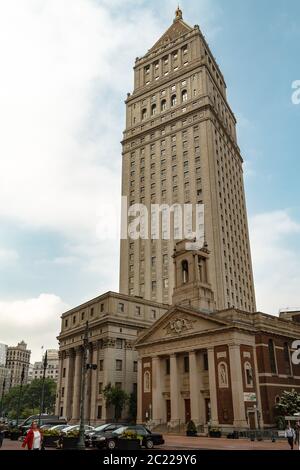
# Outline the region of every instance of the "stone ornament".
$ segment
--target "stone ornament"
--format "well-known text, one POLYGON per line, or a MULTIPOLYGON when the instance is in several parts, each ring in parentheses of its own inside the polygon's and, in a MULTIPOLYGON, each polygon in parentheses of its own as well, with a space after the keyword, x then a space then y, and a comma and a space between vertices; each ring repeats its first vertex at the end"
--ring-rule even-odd
POLYGON ((188 331, 194 328, 194 327, 193 323, 196 321, 185 317, 176 317, 176 318, 170 321, 164 328, 166 331, 166 335, 173 334, 180 334, 184 332, 188 331))

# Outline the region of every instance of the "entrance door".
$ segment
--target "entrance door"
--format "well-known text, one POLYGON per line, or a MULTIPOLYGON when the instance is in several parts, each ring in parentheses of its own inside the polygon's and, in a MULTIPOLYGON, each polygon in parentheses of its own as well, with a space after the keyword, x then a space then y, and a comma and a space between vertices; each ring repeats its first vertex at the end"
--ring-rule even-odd
POLYGON ((191 419, 191 410, 190 399, 186 399, 184 400, 185 406, 185 422, 188 423, 191 419))
POLYGON ((255 412, 249 412, 248 415, 249 419, 249 423, 250 429, 256 429, 255 412))
POLYGON ((167 423, 171 421, 171 402, 170 400, 166 400, 166 411, 167 423))

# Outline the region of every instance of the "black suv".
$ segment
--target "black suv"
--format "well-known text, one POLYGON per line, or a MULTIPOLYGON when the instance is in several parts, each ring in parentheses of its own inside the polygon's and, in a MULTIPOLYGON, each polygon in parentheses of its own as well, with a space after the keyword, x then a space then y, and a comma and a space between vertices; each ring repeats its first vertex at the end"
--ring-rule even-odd
POLYGON ((112 450, 118 448, 118 441, 121 437, 124 431, 130 430, 131 431, 135 431, 138 435, 142 437, 141 446, 151 449, 156 445, 164 445, 164 440, 162 434, 156 433, 152 433, 149 429, 142 425, 137 425, 135 426, 121 426, 116 430, 112 432, 106 432, 96 437, 94 445, 99 449, 107 449, 112 450))
MULTIPOLYGON (((40 424, 41 426, 48 425, 54 426, 56 425, 63 424, 67 424, 67 423, 66 419, 53 415, 47 415, 43 414, 41 415, 40 424)), ((19 425, 20 435, 25 435, 28 430, 31 426, 33 421, 39 421, 39 415, 33 415, 29 417, 24 421, 24 422, 19 425)))

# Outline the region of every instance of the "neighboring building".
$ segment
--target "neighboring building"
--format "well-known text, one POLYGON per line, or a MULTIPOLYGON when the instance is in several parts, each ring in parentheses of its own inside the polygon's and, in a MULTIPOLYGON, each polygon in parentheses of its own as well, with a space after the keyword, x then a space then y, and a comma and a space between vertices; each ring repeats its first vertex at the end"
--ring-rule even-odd
MULTIPOLYGON (((45 373, 45 378, 50 378, 57 382, 58 381, 59 367, 59 357, 58 350, 53 349, 49 349, 47 352, 47 365, 45 373)), ((30 382, 35 379, 40 379, 43 377, 44 369, 44 363, 45 355, 44 353, 42 360, 34 363, 32 367, 32 371, 30 371, 30 382)))
POLYGON ((6 360, 7 350, 8 346, 2 343, 0 343, 0 366, 5 366, 6 362, 6 360))
POLYGON ((34 364, 33 366, 33 364, 29 364, 28 373, 27 379, 27 383, 31 383, 33 379, 34 364))
POLYGON ((10 369, 9 369, 4 365, 0 365, 0 401, 2 397, 2 394, 6 394, 8 392, 10 384, 10 369))
POLYGON ((10 388, 15 386, 20 385, 21 381, 22 372, 24 369, 24 379, 23 383, 25 384, 27 383, 29 366, 30 364, 30 359, 31 351, 27 349, 27 344, 22 340, 17 346, 13 347, 7 347, 7 353, 6 366, 10 371, 10 388))
POLYGON ((219 427, 224 430, 269 427, 275 424, 274 407, 284 390, 300 389, 300 366, 292 363, 291 358, 293 341, 300 338, 300 321, 283 316, 279 318, 259 312, 251 313, 233 308, 217 311, 213 307, 208 258, 208 250, 188 251, 184 249, 184 241, 176 245, 175 259, 176 285, 174 292, 174 305, 149 329, 140 335, 135 346, 139 353, 138 368, 138 422, 144 422, 148 420, 154 425, 169 425, 175 428, 192 420, 206 431, 208 424, 219 427))
POLYGON ((167 310, 169 306, 112 292, 108 292, 67 312, 62 315, 61 333, 58 338, 60 346, 60 362, 56 408, 56 413, 67 418, 71 422, 77 423, 79 419, 80 406, 80 392, 82 369, 82 342, 86 321, 89 320, 90 330, 90 345, 88 362, 96 364, 98 369, 88 371, 86 398, 86 408, 85 415, 86 421, 95 424, 113 418, 113 410, 107 407, 103 398, 102 391, 109 383, 120 387, 130 394, 137 389, 137 353, 133 346, 139 331, 149 328, 167 310))
MULTIPOLYGON (((137 58, 134 67, 134 91, 128 95, 126 102, 126 126, 123 141, 122 195, 128 197, 128 206, 139 203, 145 204, 151 215, 150 204, 166 204, 170 207, 174 204, 204 204, 205 216, 205 238, 211 251, 210 261, 211 282, 218 310, 233 307, 252 312, 256 309, 243 178, 242 159, 236 138, 236 120, 226 98, 226 83, 210 49, 198 26, 192 28, 182 20, 182 11, 178 8, 172 25, 142 58, 137 58)), ((175 241, 185 237, 177 233, 176 221, 175 228, 171 232, 171 240, 165 240, 160 235, 159 240, 127 238, 121 241, 120 274, 120 293, 139 296, 148 299, 171 304, 174 281, 172 257, 175 241)))

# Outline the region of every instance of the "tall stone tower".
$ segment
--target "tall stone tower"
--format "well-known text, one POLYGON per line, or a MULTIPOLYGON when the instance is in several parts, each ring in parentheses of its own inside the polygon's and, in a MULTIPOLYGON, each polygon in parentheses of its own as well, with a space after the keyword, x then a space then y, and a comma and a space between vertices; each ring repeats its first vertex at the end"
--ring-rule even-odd
MULTIPOLYGON (((142 58, 137 58, 134 67, 134 92, 128 95, 126 102, 126 128, 123 141, 122 195, 127 196, 128 206, 139 203, 146 205, 149 212, 147 222, 151 223, 151 204, 204 204, 205 216, 205 238, 210 250, 209 264, 210 282, 215 296, 216 308, 221 309, 233 306, 248 311, 255 311, 256 307, 243 180, 242 159, 237 142, 235 117, 227 101, 225 80, 198 26, 191 27, 183 21, 181 9, 177 8, 173 24, 142 58)), ((120 273, 120 292, 171 304, 174 284, 174 275, 172 255, 175 243, 181 238, 172 229, 170 240, 161 235, 158 240, 144 239, 134 240, 130 238, 121 240, 120 273)))

